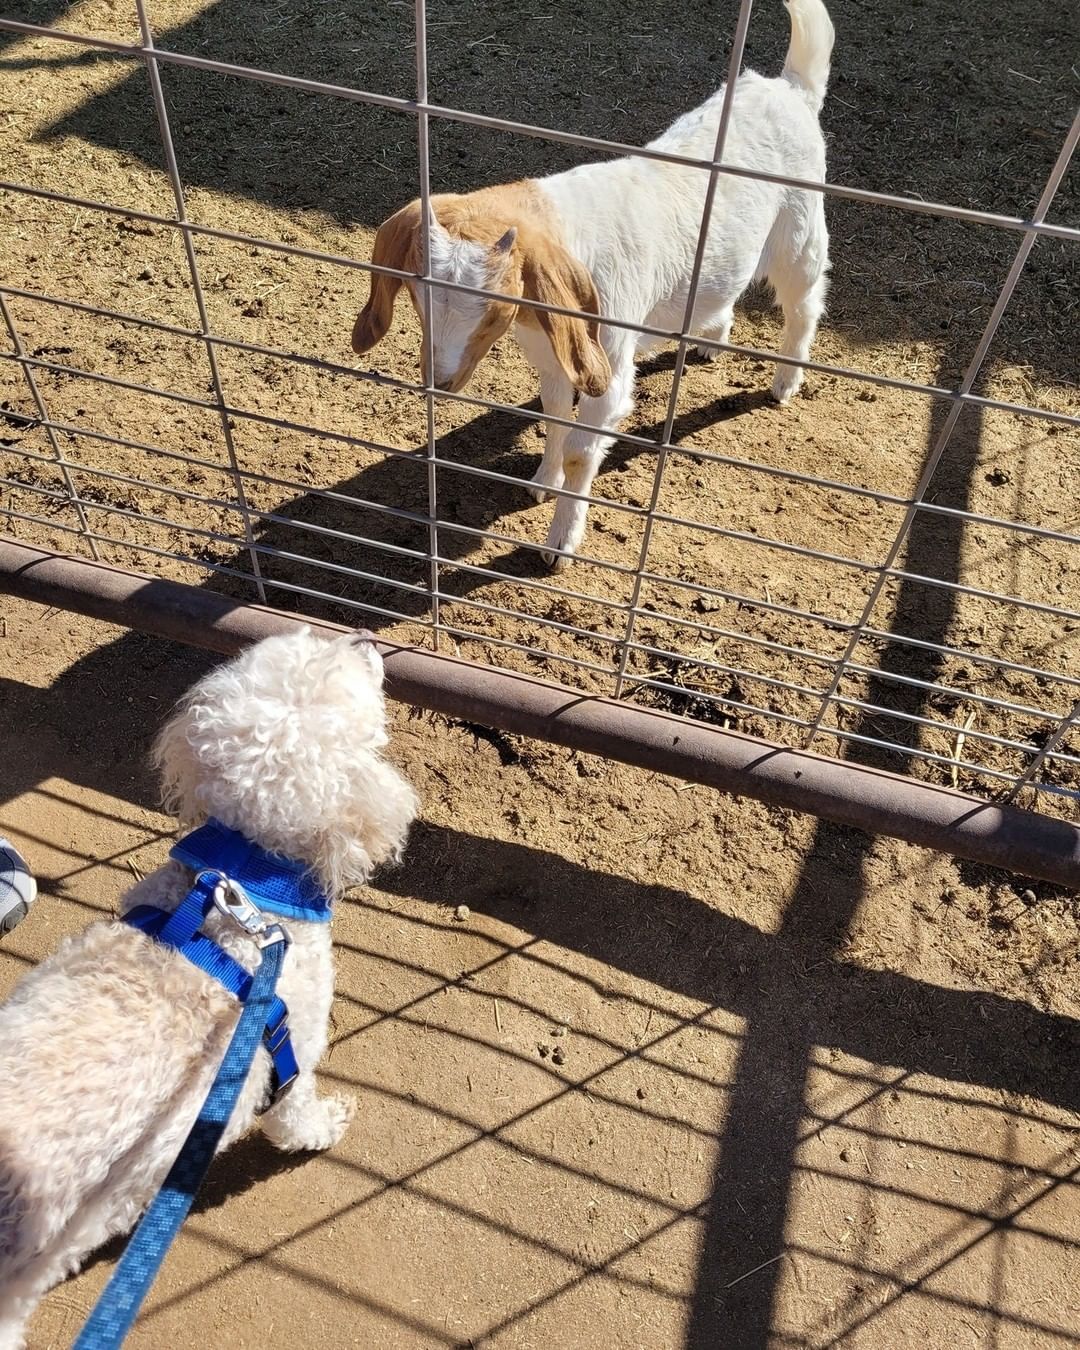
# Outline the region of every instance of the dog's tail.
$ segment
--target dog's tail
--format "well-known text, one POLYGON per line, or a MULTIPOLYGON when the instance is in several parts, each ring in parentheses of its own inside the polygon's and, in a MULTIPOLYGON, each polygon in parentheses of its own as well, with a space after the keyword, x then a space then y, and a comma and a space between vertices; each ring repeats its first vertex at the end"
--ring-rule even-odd
POLYGON ((804 92, 815 112, 819 111, 824 101, 830 70, 830 61, 834 40, 834 27, 822 0, 784 0, 791 22, 791 36, 783 70, 782 77, 804 92))

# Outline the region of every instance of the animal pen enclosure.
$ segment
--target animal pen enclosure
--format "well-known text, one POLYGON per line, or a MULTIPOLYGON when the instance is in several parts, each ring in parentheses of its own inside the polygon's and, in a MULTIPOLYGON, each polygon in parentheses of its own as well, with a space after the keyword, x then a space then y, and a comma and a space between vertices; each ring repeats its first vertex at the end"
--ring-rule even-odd
MULTIPOLYGON (((1006 366, 1012 381, 993 375, 991 358, 1035 244, 1054 252, 1064 306, 1079 230, 1053 211, 1080 129, 1061 122, 1038 143, 1047 162, 1024 213, 949 204, 839 181, 812 186, 874 223, 887 212, 927 238, 939 224, 994 237, 993 264, 950 280, 950 254, 926 245, 921 280, 897 280, 884 306, 924 288, 950 300, 933 308, 940 329, 961 328, 923 378, 815 352, 809 395, 841 401, 849 422, 809 430, 806 417, 766 410, 759 395, 775 353, 771 340, 712 345, 741 357, 738 391, 698 406, 711 372, 686 371, 693 332, 650 334, 676 342, 674 357, 653 360, 655 425, 628 429, 610 462, 644 464, 629 492, 602 492, 582 556, 563 580, 546 576, 531 519, 519 529, 521 454, 471 454, 470 441, 532 439, 541 414, 478 376, 476 390, 449 396, 414 382, 398 362, 393 376, 276 338, 272 296, 297 282, 261 280, 237 298, 222 250, 319 279, 309 297, 336 307, 343 337, 368 263, 360 251, 312 248, 293 230, 269 238, 215 223, 187 205, 185 140, 198 135, 198 91, 214 81, 283 97, 311 135, 326 101, 391 117, 419 150, 416 167, 381 195, 394 203, 432 190, 432 128, 514 137, 515 168, 536 140, 572 152, 666 155, 611 139, 448 106, 429 97, 426 12, 415 8, 415 97, 291 74, 297 50, 275 67, 220 59, 195 25, 155 36, 146 7, 137 7, 138 33, 121 37, 5 19, 7 34, 71 44, 59 66, 94 60, 139 65, 84 113, 94 140, 147 141, 135 104, 156 124, 163 173, 149 198, 125 202, 106 189, 87 197, 41 182, 4 180, 7 210, 115 233, 131 264, 152 252, 161 260, 124 276, 125 305, 7 276, 2 313, 8 337, 4 514, 22 537, 318 615, 375 625, 464 655, 759 736, 1013 799, 1027 785, 1045 801, 1077 798, 1080 758, 1070 736, 1080 682, 1065 657, 1080 611, 1072 586, 1074 534, 1065 487, 1010 513, 999 504, 1036 444, 1067 472, 1077 426, 1063 350, 1060 371, 1006 366), (736 435, 720 449, 701 443, 710 426, 732 421, 736 435), (353 477, 327 483, 324 467, 348 457, 353 477), (753 418, 767 424, 765 443, 742 448, 753 418), (913 399, 924 422, 921 447, 911 439, 913 399), (172 369, 180 379, 142 378, 144 365, 172 369), (980 299, 957 317, 952 294, 980 299), (77 363, 84 333, 98 358, 77 363)), ((740 69, 752 9, 742 4, 729 66, 740 69)), ((834 228, 836 287, 850 286, 851 256, 834 228)), ((723 164, 724 119, 709 179, 756 170, 723 164)), ((443 160, 439 185, 467 187, 443 160)), ((388 171, 376 155, 354 183, 388 171)), ((238 118, 247 149, 260 122, 238 118)), ((916 343, 914 373, 933 344, 916 343)), ((1060 334, 1037 338, 1040 359, 1060 334)), ((339 126, 325 149, 342 153, 339 126)), ((835 66, 844 81, 844 33, 835 66)))
MULTIPOLYGON (((550 511, 524 494, 540 446, 534 376, 505 340, 463 395, 433 394, 418 382, 419 329, 402 321, 369 366, 347 350, 378 220, 413 196, 556 170, 599 154, 630 153, 722 82, 730 62, 776 73, 787 39, 781 6, 687 5, 675 17, 641 4, 288 4, 30 0, 1 21, 0 512, 16 542, 12 571, 55 550, 199 588, 201 613, 241 632, 251 601, 377 629, 386 640, 479 663, 473 694, 504 671, 538 695, 555 680, 605 707, 684 718, 688 744, 738 743, 738 732, 833 760, 832 815, 883 768, 954 803, 938 846, 959 838, 953 790, 1034 807, 1008 835, 1033 871, 1071 879, 1080 750, 1071 727, 1080 694, 1074 486, 1080 453, 1075 334, 1080 280, 1072 5, 1048 3, 988 20, 960 6, 912 4, 899 15, 841 0, 826 123, 834 283, 802 397, 781 411, 765 400, 779 327, 761 296, 750 296, 716 365, 696 362, 682 333, 641 367, 637 410, 598 478, 582 558, 556 579, 539 562, 550 511)), ((821 827, 783 913, 700 918, 666 863, 645 886, 597 873, 627 911, 655 910, 666 947, 594 898, 539 923, 584 984, 601 959, 664 987, 633 1004, 648 1034, 597 1018, 579 1088, 609 1124, 630 1114, 691 1140, 662 1179, 625 1125, 611 1126, 613 1159, 635 1158, 640 1178, 596 1160, 592 1128, 550 1139, 517 1100, 489 1121, 471 1095, 442 1104, 454 1126, 514 1140, 542 1210, 564 1203, 554 1181, 603 1197, 573 1244, 491 1204, 487 1226, 529 1230, 504 1268, 560 1263, 550 1287, 628 1290, 669 1329, 611 1340, 629 1345, 960 1343, 968 1318, 1003 1345, 1074 1343, 1075 1309, 1053 1303, 1076 1258, 1034 1197, 1073 1194, 1076 1159, 1058 1144, 1080 1101, 1068 1072, 1076 1020, 1032 1007, 1019 974, 1011 997, 983 994, 975 958, 956 989, 946 966, 910 979, 847 939, 876 844, 848 853, 821 827), (810 1182, 833 1193, 859 1183, 890 1209, 878 1229, 843 1197, 828 1242, 809 1233, 810 1182), (984 1195, 957 1195, 954 1165, 994 1179, 984 1195), (842 1113, 845 1158, 824 1157, 824 1133, 842 1113), (965 1263, 1000 1237, 984 1282, 965 1263), (816 1322, 807 1310, 818 1285, 836 1297, 816 1322), (676 1251, 689 1224, 701 1242, 693 1260, 676 1251), (665 1073, 699 1096, 666 1096, 665 1073), (707 1151, 722 1113, 722 1155, 707 1151)), ((523 1290, 453 1331, 394 1290, 396 1343, 586 1344, 596 1315, 525 1334, 560 1298, 523 1290)), ((551 893, 589 895, 589 867, 515 844, 504 858, 478 823, 467 861, 435 853, 439 884, 464 895, 472 871, 550 876, 551 893)), ((646 824, 625 829, 613 802, 601 823, 645 869, 666 820, 623 791, 646 824)), ((35 563, 21 583, 102 614, 82 574, 35 563)), ((68 687, 85 701, 139 653, 121 640, 115 660, 88 657, 68 687)), ((364 907, 399 983, 420 978, 386 911, 364 907)), ((115 609, 161 627, 155 594, 110 573, 115 609)), ((411 933, 421 925, 405 897, 441 899, 418 863, 391 887, 411 933)), ((755 848, 784 854, 796 828, 749 815, 755 848)), ((505 942, 554 1007, 551 958, 505 942)), ((707 814, 702 870, 724 878, 719 818, 707 814)), ((446 1205, 484 1210, 484 1196, 447 1182, 446 1205)), ((412 1205, 427 1204, 439 1181, 408 1174, 412 1205)), ((990 911, 979 938, 1020 942, 990 911)), ((497 897, 487 901, 509 924, 537 920, 497 897)), ((507 783, 520 787, 514 746, 498 745, 507 783)), ((415 657, 413 695, 422 703, 432 670, 415 657)), ((359 1074, 345 1046, 331 1069, 359 1074)), ((445 980, 475 1000, 456 965, 445 980)), ((684 830, 692 797, 672 797, 684 830)), ((542 807, 523 817, 543 840, 542 807)))

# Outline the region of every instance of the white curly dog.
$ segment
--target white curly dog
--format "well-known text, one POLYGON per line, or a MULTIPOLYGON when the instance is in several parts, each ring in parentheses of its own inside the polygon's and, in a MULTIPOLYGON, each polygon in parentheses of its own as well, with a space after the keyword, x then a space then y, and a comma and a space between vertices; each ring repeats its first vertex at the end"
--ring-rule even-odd
MULTIPOLYGON (((44 1293, 110 1237, 131 1228, 158 1188, 199 1112, 238 1019, 238 1002, 224 987, 175 950, 118 921, 95 923, 24 977, 0 1012, 0 1350, 22 1347, 26 1321, 44 1293)), ((187 826, 213 817, 264 849, 305 864, 331 901, 369 876, 376 864, 399 857, 418 805, 413 789, 381 755, 387 741, 380 655, 367 634, 328 640, 307 629, 264 640, 202 679, 186 696, 154 747, 167 804, 187 826)), ((259 1118, 272 1143, 284 1150, 322 1150, 338 1142, 352 1114, 351 1102, 317 1094, 314 1070, 326 1046, 334 980, 329 923, 289 921, 290 946, 278 990, 288 1006, 299 1075, 286 1095, 259 1118)), ((192 871, 172 860, 132 888, 121 905, 124 913, 141 904, 172 911, 193 884, 192 871)), ((271 1061, 261 1047, 222 1140, 222 1149, 251 1127, 268 1096, 271 1061)), ((248 970, 259 964, 258 944, 215 912, 203 930, 248 970)))

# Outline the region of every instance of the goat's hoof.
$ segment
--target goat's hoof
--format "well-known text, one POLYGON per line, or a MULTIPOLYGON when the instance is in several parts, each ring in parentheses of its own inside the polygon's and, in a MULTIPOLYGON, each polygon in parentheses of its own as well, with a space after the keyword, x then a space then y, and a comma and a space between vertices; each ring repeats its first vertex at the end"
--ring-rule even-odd
POLYGON ((787 405, 800 389, 802 382, 801 373, 797 376, 777 375, 773 382, 771 389, 771 396, 776 403, 782 406, 787 405))
POLYGON ((572 562, 572 557, 566 554, 560 553, 555 553, 544 551, 541 556, 544 562, 551 571, 555 573, 560 573, 566 570, 572 562))
POLYGON ((538 502, 543 503, 550 498, 552 490, 563 487, 564 478, 561 470, 553 481, 549 481, 543 474, 544 470, 540 468, 526 486, 527 490, 538 502))

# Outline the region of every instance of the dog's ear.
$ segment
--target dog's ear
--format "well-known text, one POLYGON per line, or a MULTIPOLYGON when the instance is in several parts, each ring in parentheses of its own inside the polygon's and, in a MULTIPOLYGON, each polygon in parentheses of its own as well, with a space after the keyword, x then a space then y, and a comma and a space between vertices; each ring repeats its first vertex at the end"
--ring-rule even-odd
MULTIPOLYGON (((525 298, 595 314, 599 312, 598 294, 590 272, 556 240, 543 236, 534 240, 523 250, 522 267, 523 294, 525 298)), ((606 392, 611 380, 611 371, 607 356, 599 343, 599 322, 534 310, 532 315, 547 335, 556 358, 573 385, 582 394, 597 397, 606 392)))
MULTIPOLYGON (((402 271, 419 272, 420 245, 419 240, 420 206, 415 200, 384 221, 377 232, 372 255, 374 264, 402 271)), ((355 321, 352 334, 352 348, 361 355, 374 347, 385 335, 392 322, 395 301, 402 283, 401 278, 372 273, 368 300, 355 321)))
POLYGON ((184 826, 196 823, 200 815, 196 799, 196 789, 199 779, 199 773, 191 745, 186 734, 190 694, 183 699, 155 739, 151 753, 151 762, 158 772, 162 806, 167 813, 176 816, 184 826))

